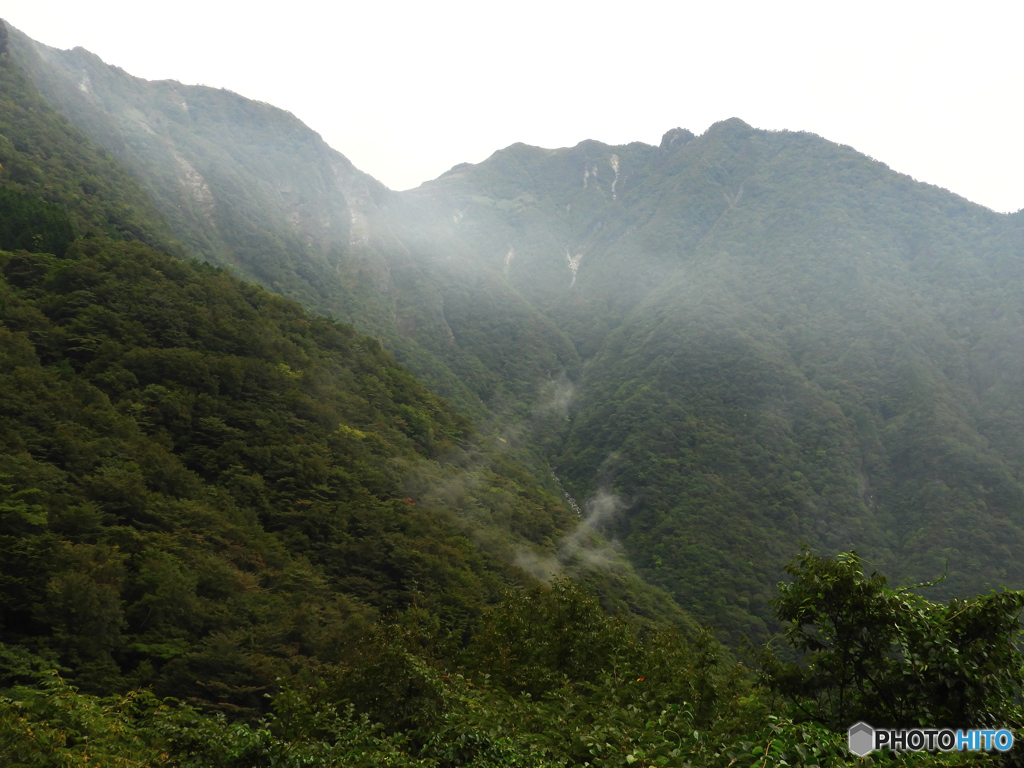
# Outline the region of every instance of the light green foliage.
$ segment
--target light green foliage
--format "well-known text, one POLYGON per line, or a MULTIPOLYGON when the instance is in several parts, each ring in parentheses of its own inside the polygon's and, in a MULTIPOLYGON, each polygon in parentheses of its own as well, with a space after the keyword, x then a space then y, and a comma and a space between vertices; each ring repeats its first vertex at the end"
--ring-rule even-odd
POLYGON ((612 766, 796 768, 851 766, 971 766, 995 764, 987 754, 874 754, 861 762, 846 751, 845 736, 812 722, 796 722, 769 694, 754 687, 743 669, 725 661, 710 635, 649 634, 630 622, 606 616, 595 600, 571 582, 559 582, 550 587, 512 594, 487 612, 460 654, 454 651, 459 642, 420 609, 412 608, 391 625, 381 625, 372 643, 346 668, 329 670, 316 682, 284 687, 273 696, 270 715, 247 722, 236 722, 142 692, 104 698, 83 694, 52 674, 33 672, 42 661, 20 657, 21 674, 38 686, 13 688, 0 702, 0 756, 28 765, 64 766, 89 758, 89 764, 198 766, 367 766, 380 764, 442 768, 612 766))
POLYGON ((101 698, 84 694, 51 674, 38 689, 19 688, 0 700, 0 759, 7 765, 47 768, 89 765, 123 768, 147 766, 172 766, 178 768, 281 766, 292 768, 311 766, 426 766, 431 764, 407 755, 402 737, 389 737, 350 710, 331 706, 311 708, 308 700, 285 690, 274 703, 278 713, 256 724, 229 723, 223 716, 208 716, 173 701, 162 702, 145 692, 101 698))
POLYGON ((798 711, 837 730, 858 721, 928 727, 1001 727, 1014 722, 1024 678, 1024 666, 1018 648, 1021 632, 1019 620, 1024 604, 1024 592, 998 592, 968 600, 951 599, 947 605, 935 604, 912 592, 887 588, 885 577, 864 575, 859 557, 854 553, 831 560, 804 551, 787 569, 794 581, 779 586, 780 595, 773 603, 779 619, 787 624, 785 638, 788 644, 806 656, 804 662, 781 665, 769 655, 765 656, 767 679, 772 686, 795 701, 798 711))

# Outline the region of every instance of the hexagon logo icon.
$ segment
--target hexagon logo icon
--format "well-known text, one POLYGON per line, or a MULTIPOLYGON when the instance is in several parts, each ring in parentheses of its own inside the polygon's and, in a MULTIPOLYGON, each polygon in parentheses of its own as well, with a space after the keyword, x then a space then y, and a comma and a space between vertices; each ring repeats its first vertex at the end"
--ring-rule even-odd
POLYGON ((871 726, 863 722, 859 722, 848 728, 848 745, 850 752, 857 756, 862 757, 866 755, 873 750, 874 730, 871 726))

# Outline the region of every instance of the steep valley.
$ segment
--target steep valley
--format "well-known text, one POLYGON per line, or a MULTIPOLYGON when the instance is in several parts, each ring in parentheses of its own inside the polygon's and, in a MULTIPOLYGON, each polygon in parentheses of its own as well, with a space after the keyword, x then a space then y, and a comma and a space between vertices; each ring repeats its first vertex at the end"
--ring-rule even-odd
POLYGON ((532 455, 542 477, 549 461, 580 500, 602 491, 618 495, 621 509, 605 527, 647 577, 732 637, 768 632, 770 598, 779 570, 802 543, 831 552, 854 548, 898 579, 929 580, 948 566, 943 595, 1024 584, 1014 552, 1020 546, 1024 409, 1021 385, 1022 214, 1000 215, 898 174, 854 151, 808 134, 756 131, 737 119, 718 123, 699 138, 680 128, 667 133, 660 148, 638 143, 614 148, 592 141, 555 151, 513 144, 479 165, 462 165, 412 191, 394 193, 357 170, 291 115, 220 90, 138 80, 82 51, 57 52, 14 34, 14 48, 42 92, 78 127, 126 165, 152 195, 182 242, 204 257, 375 335, 435 391, 532 455))
MULTIPOLYGON (((478 164, 462 164, 413 190, 394 192, 364 173, 289 112, 220 89, 138 79, 82 49, 61 52, 0 26, 0 392, 0 690, 24 684, 57 667, 81 696, 130 696, 110 711, 127 712, 132 689, 189 701, 172 738, 238 739, 237 765, 255 765, 260 736, 227 729, 275 713, 266 733, 312 750, 344 730, 354 751, 315 764, 477 765, 513 765, 527 744, 552 765, 627 764, 611 733, 692 732, 693 743, 660 737, 644 765, 729 765, 752 748, 770 754, 773 704, 732 655, 779 634, 777 583, 802 546, 825 557, 852 551, 899 587, 929 583, 927 598, 945 602, 1024 584, 1024 211, 1000 215, 811 133, 756 130, 737 118, 716 123, 700 136, 676 127, 658 145, 587 142, 556 150, 513 144, 478 164), (549 721, 581 736, 561 753, 540 735, 549 721), (609 705, 614 725, 590 716, 587 695, 609 705)), ((825 739, 796 720, 789 740, 825 739)))

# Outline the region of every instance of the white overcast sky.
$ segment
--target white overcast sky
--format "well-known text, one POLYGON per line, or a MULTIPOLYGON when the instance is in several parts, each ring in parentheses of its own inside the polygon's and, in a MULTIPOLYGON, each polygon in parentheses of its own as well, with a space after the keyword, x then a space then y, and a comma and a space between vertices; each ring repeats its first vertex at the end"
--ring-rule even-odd
POLYGON ((495 150, 518 141, 547 147, 570 146, 590 137, 609 143, 658 142, 665 130, 679 125, 700 133, 715 121, 736 116, 759 128, 805 130, 851 146, 919 180, 939 185, 1000 212, 1024 208, 1024 2, 720 2, 648 2, 481 1, 355 2, 180 0, 0 0, 0 16, 38 41, 60 48, 82 46, 136 76, 218 86, 292 111, 362 169, 396 190, 415 186, 460 162, 479 162, 495 150))

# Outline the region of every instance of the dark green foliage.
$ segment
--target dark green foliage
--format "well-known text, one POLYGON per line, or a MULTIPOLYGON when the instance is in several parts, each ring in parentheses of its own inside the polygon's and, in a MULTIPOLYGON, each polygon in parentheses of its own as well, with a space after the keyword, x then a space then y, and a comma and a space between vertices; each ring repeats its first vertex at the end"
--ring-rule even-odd
POLYGON ((8 189, 0 189, 0 250, 24 250, 50 253, 63 256, 74 235, 70 222, 60 206, 45 203, 37 198, 8 189))
MULTIPOLYGON (((392 765, 425 768, 521 768, 653 766, 676 768, 748 766, 759 768, 865 765, 849 756, 844 737, 814 723, 796 723, 746 680, 742 670, 723 661, 715 641, 706 635, 687 639, 675 633, 647 636, 626 621, 610 618, 579 588, 563 581, 551 588, 512 595, 489 611, 479 629, 469 637, 461 665, 451 651, 451 641, 415 607, 391 626, 382 626, 355 666, 301 687, 286 686, 274 696, 270 714, 250 722, 236 722, 142 692, 102 698, 84 694, 52 674, 36 674, 36 686, 16 688, 0 699, 0 760, 21 765, 56 766, 79 764, 176 766, 361 766, 392 765), (535 679, 547 678, 543 694, 529 696, 517 680, 489 674, 511 650, 535 679), (589 665, 559 676, 559 659, 586 659, 589 665), (531 618, 545 618, 537 629, 529 627, 531 618), (579 637, 567 630, 579 621, 579 637)), ((978 753, 933 754, 872 755, 871 766, 993 765, 991 756, 978 753)))
POLYGON ((967 600, 951 599, 947 605, 935 604, 909 591, 888 589, 885 578, 876 573, 866 577, 857 554, 842 555, 837 559, 821 558, 806 550, 786 569, 794 581, 779 586, 780 596, 772 602, 778 618, 786 624, 785 641, 805 657, 801 663, 780 664, 769 654, 764 657, 769 685, 795 702, 799 712, 838 731, 860 720, 878 725, 944 727, 1002 727, 1019 717, 1017 709, 1024 680, 1024 664, 1018 648, 1021 634, 1020 614, 1024 606, 1024 592, 998 592, 967 600))
MULTIPOLYGON (((736 641, 744 634, 764 638, 770 632, 772 577, 800 539, 825 552, 857 548, 903 583, 923 580, 949 560, 949 578, 938 588, 940 598, 1024 583, 1014 552, 1024 545, 1020 447, 1015 426, 1021 412, 1022 334, 1006 332, 1021 325, 1022 243, 1006 218, 900 176, 847 150, 808 135, 762 133, 731 122, 717 126, 665 159, 663 168, 621 202, 658 215, 620 246, 701 204, 718 206, 713 228, 695 230, 667 278, 608 336, 588 367, 558 470, 576 495, 606 484, 630 505, 618 530, 640 571, 736 641)), ((590 301, 577 310, 583 317, 597 305, 590 301)))
POLYGON ((596 684, 605 670, 618 664, 634 665, 640 649, 634 643, 633 633, 627 624, 608 617, 596 602, 574 585, 558 581, 549 588, 537 588, 531 592, 510 595, 500 610, 489 611, 483 629, 466 652, 471 665, 507 690, 539 699, 566 684, 596 684))
POLYGON ((184 240, 206 257, 372 333, 431 388, 478 422, 480 432, 516 438, 512 449, 550 493, 549 462, 581 503, 604 489, 621 497, 624 510, 606 529, 643 573, 732 640, 771 633, 774 577, 799 539, 829 553, 857 548, 901 582, 919 581, 950 561, 942 597, 1024 585, 1017 550, 1024 546, 1024 341, 1024 239, 1020 222, 897 174, 850 149, 804 133, 756 131, 736 118, 716 124, 698 138, 677 128, 657 147, 637 143, 613 147, 590 141, 559 151, 512 145, 477 165, 462 165, 416 190, 394 194, 365 176, 287 113, 214 89, 140 81, 83 51, 53 52, 12 31, 11 54, 69 119, 132 169, 184 240))
POLYGON ((486 458, 470 459, 459 446, 469 435, 467 422, 398 367, 377 342, 212 268, 164 256, 140 245, 91 238, 74 243, 63 260, 46 254, 0 253, 2 311, 0 331, 0 583, 0 639, 57 658, 84 689, 100 692, 138 684, 232 708, 257 709, 277 678, 318 663, 340 660, 378 612, 399 610, 416 599, 448 626, 462 625, 496 597, 501 586, 522 579, 507 548, 522 540, 480 505, 501 488, 501 506, 513 521, 526 513, 549 538, 557 532, 566 513, 523 474, 517 482, 489 471, 486 458), (432 489, 452 482, 449 512, 432 489), (470 519, 486 553, 468 540, 470 519))
MULTIPOLYGON (((771 633, 773 577, 800 538, 828 552, 858 547, 901 581, 920 580, 950 559, 942 597, 1024 583, 1014 552, 1024 545, 1022 428, 1024 244, 1016 221, 896 174, 860 154, 806 134, 758 131, 731 119, 694 138, 677 131, 660 149, 637 144, 612 148, 592 141, 556 151, 513 145, 476 166, 463 165, 399 199, 394 217, 418 252, 462 261, 462 268, 501 276, 568 336, 585 364, 569 406, 542 439, 567 488, 581 501, 605 488, 619 495, 626 509, 611 528, 641 571, 733 640, 771 633)), ((482 308, 495 292, 479 280, 475 300, 482 308)), ((501 336, 477 318, 481 339, 501 336)))

